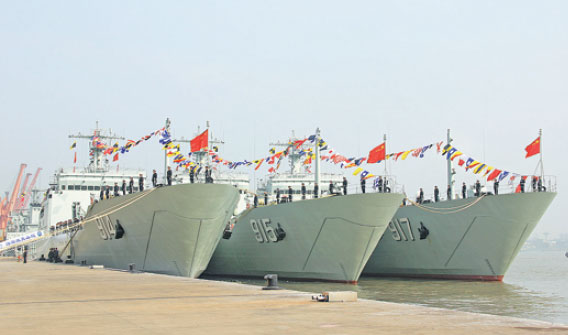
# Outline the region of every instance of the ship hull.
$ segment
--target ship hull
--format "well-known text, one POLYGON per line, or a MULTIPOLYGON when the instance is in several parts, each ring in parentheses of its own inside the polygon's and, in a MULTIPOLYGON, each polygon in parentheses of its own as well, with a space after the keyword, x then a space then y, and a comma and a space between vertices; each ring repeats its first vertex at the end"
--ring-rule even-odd
POLYGON ((75 263, 103 265, 110 268, 128 269, 131 263, 136 270, 197 278, 205 269, 220 239, 224 228, 231 216, 238 200, 238 191, 230 185, 204 184, 184 184, 153 189, 143 192, 110 199, 96 203, 89 210, 86 220, 99 218, 86 223, 72 240, 72 252, 75 263), (121 238, 116 238, 119 223, 125 233, 121 238))
POLYGON ((446 279, 492 281, 501 281, 510 265, 556 195, 551 192, 537 192, 500 195, 425 204, 429 208, 423 209, 413 206, 404 206, 397 211, 387 230, 363 271, 363 276, 377 276, 446 279), (425 239, 420 239, 421 224, 429 231, 425 239))
POLYGON ((235 225, 230 238, 221 240, 206 271, 206 275, 258 278, 270 273, 276 274, 281 278, 301 280, 319 280, 343 282, 357 282, 362 270, 402 199, 402 194, 360 194, 313 199, 256 208, 243 214, 235 225), (285 232, 285 237, 279 240, 277 228, 285 232))

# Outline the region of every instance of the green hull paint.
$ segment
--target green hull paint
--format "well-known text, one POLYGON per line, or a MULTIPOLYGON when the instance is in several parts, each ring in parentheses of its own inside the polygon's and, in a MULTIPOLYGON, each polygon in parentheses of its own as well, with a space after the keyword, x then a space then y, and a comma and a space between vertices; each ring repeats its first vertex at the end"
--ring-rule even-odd
MULTIPOLYGON (((206 268, 238 201, 239 193, 233 186, 213 184, 184 184, 158 188, 140 200, 108 216, 113 224, 120 223, 126 232, 121 239, 103 239, 96 222, 92 221, 86 224, 73 240, 73 247, 75 264, 85 260, 89 264, 101 264, 108 268, 128 269, 130 263, 134 263, 137 270, 197 278, 206 268)), ((93 205, 86 218, 100 214, 141 194, 137 193, 103 201, 93 205)))
MULTIPOLYGON (((553 191, 545 193, 524 193, 487 196, 463 211, 450 214, 440 214, 428 212, 415 206, 401 207, 396 213, 384 235, 363 271, 363 276, 392 276, 483 280, 500 280, 556 195, 553 191), (421 222, 430 232, 426 239, 420 240, 419 226, 421 222), (409 234, 405 218, 410 222, 411 232, 409 234)), ((438 210, 445 208, 458 207, 473 203, 477 198, 427 204, 423 205, 438 210)))
POLYGON ((323 280, 347 282, 356 282, 364 266, 402 200, 402 195, 373 193, 321 198, 255 208, 243 214, 234 227, 231 238, 220 242, 205 273, 211 275, 261 277, 269 273, 278 274, 280 278, 307 280, 323 280), (285 239, 275 242, 270 240, 271 232, 265 235, 263 231, 256 235, 250 221, 258 222, 269 219, 268 227, 281 227, 286 233, 285 239))

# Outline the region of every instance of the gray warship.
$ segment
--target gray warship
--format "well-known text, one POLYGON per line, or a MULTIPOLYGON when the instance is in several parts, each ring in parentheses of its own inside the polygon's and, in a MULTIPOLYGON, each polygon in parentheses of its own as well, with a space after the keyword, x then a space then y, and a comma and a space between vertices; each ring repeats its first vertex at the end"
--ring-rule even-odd
MULTIPOLYGON (((138 177, 145 179, 145 172, 134 170, 119 170, 111 172, 103 156, 104 141, 119 138, 114 135, 104 135, 98 127, 92 135, 74 135, 70 137, 89 139, 91 157, 89 166, 78 172, 73 169, 58 171, 42 203, 40 222, 42 237, 31 242, 32 258, 47 257, 49 249, 58 248, 61 257, 80 264, 97 265, 119 269, 133 268, 144 271, 197 278, 206 268, 239 199, 239 191, 231 185, 211 184, 191 184, 153 187, 145 190, 138 189, 138 177), (132 193, 116 196, 99 200, 99 193, 108 186, 127 181, 132 177, 137 181, 132 193)), ((164 166, 168 166, 168 156, 164 166)), ((169 128, 168 121, 165 129, 169 128)))
MULTIPOLYGON (((420 204, 415 203, 400 207, 389 224, 387 231, 379 243, 363 271, 363 276, 378 276, 492 281, 501 281, 512 262, 557 194, 554 176, 541 176, 547 183, 546 188, 528 188, 526 193, 515 193, 515 189, 501 190, 498 195, 492 194, 491 190, 484 189, 480 197, 475 197, 471 191, 465 199, 461 199, 456 195, 445 201, 420 204)), ((452 161, 448 159, 448 184, 453 185, 452 161)), ((450 139, 448 131, 448 144, 450 139)))
POLYGON ((291 169, 289 173, 271 175, 264 186, 258 190, 261 200, 265 191, 268 201, 255 208, 249 204, 249 208, 240 213, 233 222, 234 226, 226 231, 214 254, 205 275, 220 276, 261 278, 268 273, 278 274, 280 278, 299 280, 317 280, 355 283, 392 217, 403 199, 403 195, 395 193, 376 193, 340 195, 336 193, 326 194, 309 192, 303 200, 300 191, 303 182, 309 190, 313 190, 314 183, 321 185, 320 180, 328 181, 335 186, 341 184, 342 176, 319 173, 319 131, 315 149, 315 175, 301 170, 300 156, 293 146, 289 147, 289 157, 291 169), (288 185, 292 190, 292 201, 282 200, 276 201, 276 190, 282 187, 287 196, 288 185))

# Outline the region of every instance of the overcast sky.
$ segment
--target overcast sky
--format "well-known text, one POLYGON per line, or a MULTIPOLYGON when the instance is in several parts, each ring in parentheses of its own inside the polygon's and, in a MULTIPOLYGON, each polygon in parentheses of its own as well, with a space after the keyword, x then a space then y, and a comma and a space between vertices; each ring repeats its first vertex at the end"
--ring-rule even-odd
MULTIPOLYGON (((72 166, 69 133, 92 131, 95 122, 133 140, 163 126, 166 117, 171 117, 174 135, 189 138, 209 119, 213 134, 227 142, 221 155, 232 160, 252 159, 267 156, 270 141, 286 140, 294 129, 298 136, 312 134, 317 126, 330 145, 345 156, 362 156, 388 136, 387 152, 397 152, 444 140, 447 127, 452 129, 454 144, 466 154, 498 168, 522 174, 533 174, 539 157, 524 159, 524 147, 536 138, 542 127, 545 174, 558 176, 559 193, 535 232, 568 233, 563 209, 568 199, 565 192, 568 90, 568 2, 562 1, 267 1, 136 1, 13 1, 0 4, 0 109, 2 114, 0 184, 2 192, 11 190, 21 161, 28 164, 28 173, 42 166, 41 186, 46 186, 56 168, 72 166)), ((388 167, 411 196, 422 186, 428 194, 436 184, 445 189, 445 160, 431 151, 424 159, 409 158, 388 167)), ((121 167, 162 168, 162 153, 156 139, 142 144, 120 159, 121 167)), ((88 158, 86 141, 77 143, 80 164, 85 166, 88 158)), ((457 182, 474 183, 475 176, 458 168, 457 182)), ((367 167, 371 172, 382 172, 384 164, 367 167)))

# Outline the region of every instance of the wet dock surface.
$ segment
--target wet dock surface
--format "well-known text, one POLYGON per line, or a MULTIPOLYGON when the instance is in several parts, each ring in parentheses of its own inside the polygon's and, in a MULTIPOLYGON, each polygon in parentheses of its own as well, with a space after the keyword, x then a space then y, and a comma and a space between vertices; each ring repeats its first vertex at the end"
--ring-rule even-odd
POLYGON ((353 303, 320 303, 311 301, 311 294, 285 290, 265 291, 256 286, 144 273, 133 273, 68 265, 37 262, 22 264, 11 258, 0 258, 0 326, 4 334, 116 334, 324 334, 411 334, 568 334, 568 326, 556 325, 545 322, 469 313, 426 307, 363 300, 353 303))

